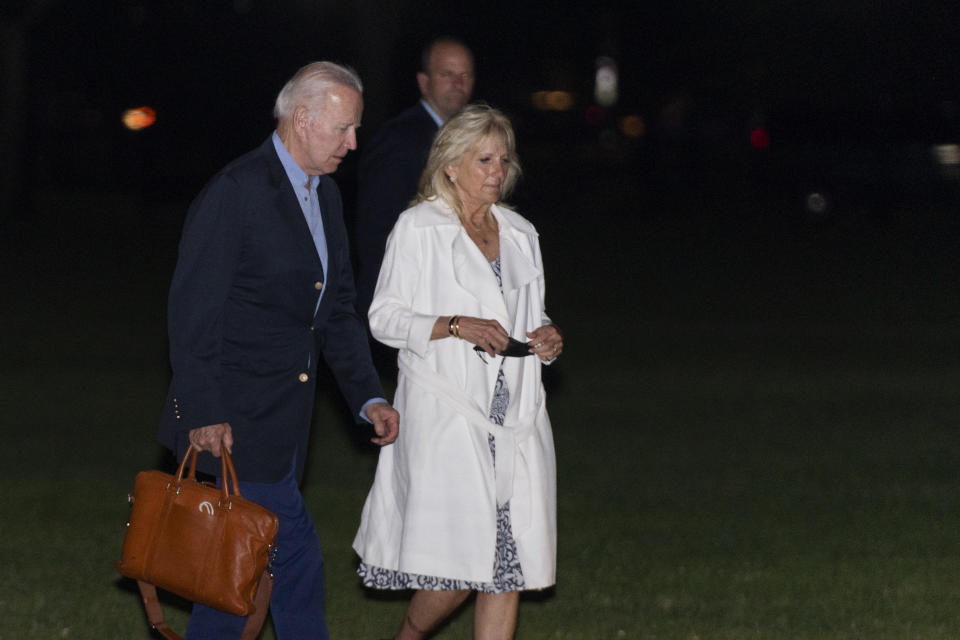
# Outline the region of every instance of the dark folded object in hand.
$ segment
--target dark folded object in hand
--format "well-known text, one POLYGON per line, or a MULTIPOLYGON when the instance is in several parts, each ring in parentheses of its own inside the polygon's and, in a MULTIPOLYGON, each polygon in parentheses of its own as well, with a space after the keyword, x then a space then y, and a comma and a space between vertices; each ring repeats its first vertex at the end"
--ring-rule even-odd
MULTIPOLYGON (((506 348, 497 355, 508 357, 522 357, 532 355, 529 344, 519 341, 511 337, 506 348)), ((480 352, 486 351, 481 346, 475 346, 473 350, 480 352)))

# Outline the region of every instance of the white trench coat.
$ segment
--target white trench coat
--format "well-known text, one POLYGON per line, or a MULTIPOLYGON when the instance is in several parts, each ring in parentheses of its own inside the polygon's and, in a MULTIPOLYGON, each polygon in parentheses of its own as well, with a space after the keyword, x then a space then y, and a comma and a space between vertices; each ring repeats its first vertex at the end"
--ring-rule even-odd
POLYGON ((526 332, 551 323, 544 310, 544 279, 538 235, 533 225, 514 211, 496 205, 491 208, 499 226, 503 295, 487 260, 466 233, 454 212, 440 200, 421 203, 402 213, 387 242, 383 264, 369 314, 372 335, 380 341, 398 349, 399 380, 394 405, 400 413, 401 428, 398 441, 381 449, 374 482, 363 508, 361 522, 353 547, 365 563, 393 570, 477 582, 491 582, 496 542, 496 508, 510 500, 512 529, 527 589, 545 589, 556 582, 556 475, 554 446, 541 378, 541 361, 535 355, 521 358, 479 357, 469 342, 452 338, 429 340, 437 317, 459 315, 495 319, 516 339, 527 342, 526 332), (504 427, 495 426, 488 417, 502 360, 510 398, 504 427), (492 464, 487 434, 496 437, 496 470, 492 464))

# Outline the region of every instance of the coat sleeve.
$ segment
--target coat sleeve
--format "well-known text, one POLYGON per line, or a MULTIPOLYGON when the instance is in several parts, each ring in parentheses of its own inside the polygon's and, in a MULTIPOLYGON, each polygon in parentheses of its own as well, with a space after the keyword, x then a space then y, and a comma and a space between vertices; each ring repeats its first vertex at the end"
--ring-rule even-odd
POLYGON ((168 329, 171 367, 173 371, 172 390, 180 419, 178 425, 181 431, 228 421, 227 413, 222 402, 220 360, 223 332, 223 311, 239 260, 243 234, 243 212, 239 185, 227 175, 221 174, 212 180, 191 205, 180 242, 178 259, 170 290, 168 304, 168 329))
POLYGON ((409 218, 401 217, 388 238, 383 262, 368 316, 373 337, 391 347, 409 350, 422 357, 426 355, 431 335, 437 316, 414 312, 413 304, 423 268, 424 252, 420 244, 420 239, 409 218))
MULTIPOLYGON (((539 295, 540 320, 538 326, 540 327, 552 324, 552 321, 546 312, 545 303, 545 294, 546 288, 545 281, 545 277, 541 276, 538 283, 539 295)), ((533 242, 534 261, 541 273, 544 273, 541 250, 538 236, 533 242)), ((556 361, 556 357, 542 362, 543 365, 550 365, 556 361)))
MULTIPOLYGON (((544 326, 553 323, 546 312, 545 301, 545 292, 546 288, 545 279, 542 275, 539 288, 540 292, 540 298, 539 302, 541 311, 540 326, 544 326)), ((545 273, 543 265, 539 237, 537 236, 533 240, 534 262, 535 266, 539 269, 541 274, 545 273)))
POLYGON ((351 414, 359 422, 359 415, 362 405, 371 399, 385 397, 370 353, 368 337, 355 306, 355 286, 348 250, 348 241, 342 217, 342 206, 337 189, 333 188, 325 190, 330 199, 328 203, 331 207, 330 226, 327 230, 327 247, 343 247, 343 255, 336 262, 337 274, 327 274, 328 281, 334 278, 337 284, 331 310, 324 327, 322 346, 323 356, 351 410, 351 414))

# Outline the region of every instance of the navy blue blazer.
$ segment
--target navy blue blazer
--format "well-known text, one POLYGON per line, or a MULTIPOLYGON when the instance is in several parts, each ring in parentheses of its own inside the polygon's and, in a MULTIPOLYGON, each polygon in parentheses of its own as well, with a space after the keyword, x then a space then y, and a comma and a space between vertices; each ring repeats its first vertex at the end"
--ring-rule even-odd
POLYGON ((372 298, 384 253, 386 239, 393 227, 400 213, 404 211, 416 194, 419 180, 426 163, 433 140, 439 128, 420 101, 384 124, 367 146, 362 150, 358 170, 358 187, 355 234, 354 238, 358 263, 357 287, 358 293, 358 307, 364 316, 372 298))
MULTIPOLYGON (((304 216, 270 137, 261 146, 229 164, 212 179, 193 202, 186 218, 168 302, 168 326, 172 380, 159 427, 158 440, 181 458, 188 446, 188 430, 225 421, 231 424, 234 439, 232 457, 242 480, 273 483, 285 477, 295 456, 297 479, 302 477, 312 416, 318 359, 323 356, 355 417, 367 400, 384 395, 371 359, 365 328, 354 309, 355 290, 339 191, 330 176, 320 176, 318 191, 329 256, 327 273, 323 269, 304 216), (321 288, 324 297, 314 314, 321 288)), ((202 471, 219 475, 219 460, 203 454, 198 465, 202 471)))

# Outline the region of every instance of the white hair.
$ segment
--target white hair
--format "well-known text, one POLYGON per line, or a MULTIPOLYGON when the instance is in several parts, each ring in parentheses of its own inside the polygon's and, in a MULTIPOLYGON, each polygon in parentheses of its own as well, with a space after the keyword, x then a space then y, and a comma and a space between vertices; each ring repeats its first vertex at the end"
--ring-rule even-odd
POLYGON ((328 90, 331 86, 343 86, 354 90, 361 95, 363 91, 362 83, 356 72, 348 67, 327 61, 311 63, 301 67, 280 91, 275 102, 274 115, 280 122, 290 118, 298 107, 304 106, 310 109, 316 104, 322 104, 328 90))

